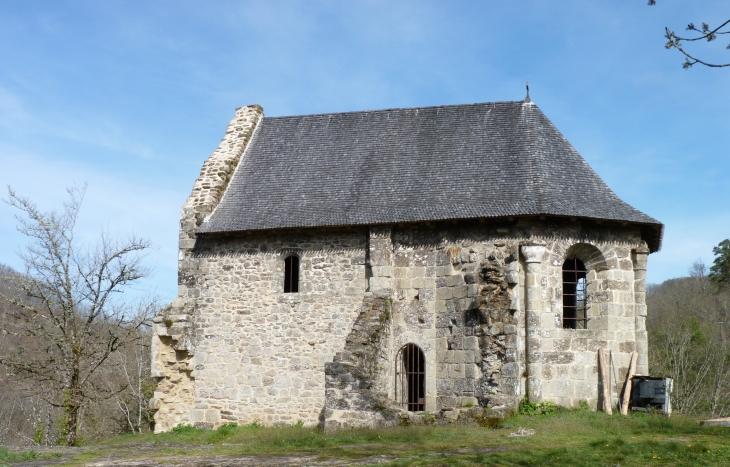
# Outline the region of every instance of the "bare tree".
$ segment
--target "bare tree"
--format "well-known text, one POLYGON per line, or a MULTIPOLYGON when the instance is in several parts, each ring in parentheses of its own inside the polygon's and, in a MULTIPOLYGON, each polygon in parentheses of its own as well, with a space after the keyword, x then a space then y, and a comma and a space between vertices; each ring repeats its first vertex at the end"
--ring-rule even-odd
POLYGON ((689 269, 688 272, 689 277, 701 279, 707 276, 708 271, 707 267, 703 261, 698 258, 692 265, 689 269))
POLYGON ((696 261, 689 271, 690 277, 670 280, 649 289, 647 296, 648 314, 647 328, 650 333, 650 358, 652 374, 672 377, 675 382, 673 404, 678 412, 724 416, 730 413, 730 355, 725 336, 725 326, 730 316, 730 291, 717 286, 707 274, 707 267, 700 261, 696 261))
POLYGON ((713 349, 707 345, 706 338, 702 333, 696 320, 692 320, 669 327, 665 327, 653 335, 654 344, 653 367, 662 374, 671 377, 674 381, 674 392, 673 405, 675 410, 680 413, 694 413, 702 402, 702 393, 708 385, 708 378, 713 367, 713 349))
MULTIPOLYGON (((115 404, 126 420, 128 431, 141 433, 150 427, 152 420, 152 413, 149 408, 148 402, 152 397, 152 391, 154 387, 154 382, 151 376, 150 361, 150 337, 148 334, 145 339, 128 346, 115 353, 112 369, 118 373, 116 377, 123 378, 122 383, 127 386, 125 391, 115 395, 115 404)), ((113 390, 114 378, 108 378, 109 390, 113 390)))
MULTIPOLYGON (((665 26, 665 37, 668 41, 665 45, 665 49, 676 49, 685 56, 685 61, 683 64, 683 68, 687 69, 698 63, 710 67, 725 67, 730 66, 730 63, 713 63, 709 61, 698 58, 694 55, 686 50, 685 44, 700 41, 711 42, 715 40, 721 35, 730 34, 730 19, 717 26, 710 27, 707 23, 702 23, 700 28, 696 27, 693 23, 689 23, 686 29, 693 36, 684 37, 677 34, 672 30, 665 26)), ((648 3, 651 7, 656 4, 656 0, 649 0, 648 3)), ((730 44, 725 48, 730 50, 730 44)))
POLYGON ((99 382, 93 376, 121 346, 143 339, 144 333, 139 332, 154 311, 154 301, 134 303, 123 299, 120 292, 149 274, 149 270, 142 265, 143 253, 150 246, 149 241, 132 236, 125 240, 114 239, 104 232, 95 246, 80 245, 76 238, 76 225, 86 186, 68 188, 69 198, 62 211, 43 212, 30 200, 9 189, 8 204, 18 209, 18 230, 29 238, 29 244, 20 254, 25 266, 24 273, 11 274, 3 279, 12 287, 12 293, 3 293, 1 298, 13 305, 13 315, 4 322, 2 332, 17 343, 9 349, 6 345, 0 357, 0 362, 17 381, 52 405, 64 409, 63 429, 67 446, 76 444, 81 410, 88 401, 108 397, 124 389, 124 384, 114 388, 99 382))

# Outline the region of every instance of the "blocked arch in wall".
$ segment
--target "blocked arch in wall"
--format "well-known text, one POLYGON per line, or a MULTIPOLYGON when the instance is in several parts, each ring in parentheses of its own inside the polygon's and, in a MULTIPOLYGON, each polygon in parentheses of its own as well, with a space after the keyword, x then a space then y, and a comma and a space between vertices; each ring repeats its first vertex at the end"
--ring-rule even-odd
POLYGON ((596 291, 596 280, 601 272, 607 270, 606 257, 596 246, 585 243, 575 243, 567 250, 563 261, 562 274, 562 284, 563 306, 562 315, 563 329, 589 329, 591 316, 591 295, 596 291))
POLYGON ((424 353, 419 346, 413 343, 409 343, 400 348, 395 360, 395 390, 396 402, 409 411, 421 411, 425 410, 426 398, 426 358, 424 353))

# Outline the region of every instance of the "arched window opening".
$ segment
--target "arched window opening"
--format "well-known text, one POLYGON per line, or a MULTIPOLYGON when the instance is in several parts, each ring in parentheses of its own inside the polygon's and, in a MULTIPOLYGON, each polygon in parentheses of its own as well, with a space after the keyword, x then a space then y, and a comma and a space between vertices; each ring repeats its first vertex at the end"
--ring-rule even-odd
POLYGON ((588 320, 587 313, 587 272, 585 266, 581 260, 574 258, 565 261, 562 268, 563 284, 563 319, 562 317, 563 328, 572 329, 586 329, 588 320))
POLYGON ((396 402, 409 411, 421 411, 425 410, 425 356, 422 350, 415 344, 410 343, 401 348, 396 359, 395 384, 396 402))
POLYGON ((292 255, 285 259, 284 293, 297 293, 299 290, 299 257, 292 255))

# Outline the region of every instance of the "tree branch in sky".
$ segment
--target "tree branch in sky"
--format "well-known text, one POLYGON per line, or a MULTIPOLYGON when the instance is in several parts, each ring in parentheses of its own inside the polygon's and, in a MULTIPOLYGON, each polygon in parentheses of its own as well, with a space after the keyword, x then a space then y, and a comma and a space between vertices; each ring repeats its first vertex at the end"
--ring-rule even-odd
MULTIPOLYGON (((674 48, 681 52, 685 57, 685 61, 683 64, 683 68, 687 69, 698 63, 710 67, 717 68, 730 66, 730 63, 715 63, 699 58, 686 50, 684 43, 705 40, 703 41, 711 42, 718 38, 719 35, 730 34, 730 19, 715 27, 711 27, 706 23, 703 22, 700 28, 696 27, 693 23, 689 23, 686 30, 698 34, 693 37, 684 37, 678 35, 667 27, 665 27, 665 38, 669 41, 665 44, 665 48, 670 49, 674 48)), ((649 0, 648 5, 656 5, 656 0, 649 0)), ((730 44, 725 48, 730 50, 730 44)))

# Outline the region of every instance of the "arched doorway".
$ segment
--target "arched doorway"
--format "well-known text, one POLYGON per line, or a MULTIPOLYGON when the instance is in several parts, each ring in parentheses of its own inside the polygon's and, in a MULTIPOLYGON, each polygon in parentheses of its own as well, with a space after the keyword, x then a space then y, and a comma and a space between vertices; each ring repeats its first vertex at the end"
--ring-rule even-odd
POLYGON ((396 401, 409 411, 425 411, 425 356, 422 350, 416 344, 410 343, 405 345, 400 349, 396 358, 395 377, 396 375, 395 386, 396 401))

